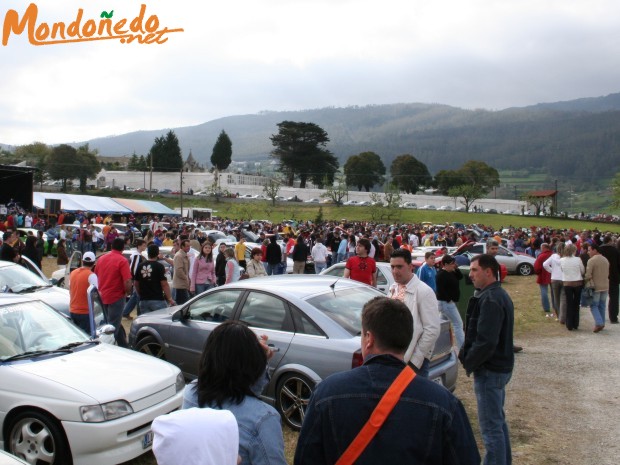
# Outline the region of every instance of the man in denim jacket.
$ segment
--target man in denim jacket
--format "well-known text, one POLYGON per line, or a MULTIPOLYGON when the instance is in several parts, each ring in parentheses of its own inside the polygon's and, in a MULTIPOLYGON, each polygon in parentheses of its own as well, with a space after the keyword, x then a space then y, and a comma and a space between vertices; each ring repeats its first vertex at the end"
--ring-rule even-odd
POLYGON ((480 428, 486 451, 484 465, 508 465, 512 463, 509 433, 504 413, 505 388, 511 377, 514 364, 513 342, 514 310, 512 301, 497 279, 499 264, 492 255, 482 254, 471 259, 470 277, 477 291, 469 301, 466 317, 465 341, 459 356, 467 375, 474 374, 474 390, 476 395, 480 428))
MULTIPOLYGON (((294 465, 330 465, 336 462, 367 422, 378 403, 395 379, 405 367, 403 359, 413 332, 413 318, 406 305, 395 299, 376 297, 364 306, 362 317, 361 348, 364 359, 363 366, 330 376, 318 385, 308 407, 298 442, 294 461, 294 465)), ((444 388, 421 376, 416 376, 403 392, 398 402, 376 434, 356 461, 356 465, 399 464, 479 465, 480 457, 467 415, 460 401, 444 388)))

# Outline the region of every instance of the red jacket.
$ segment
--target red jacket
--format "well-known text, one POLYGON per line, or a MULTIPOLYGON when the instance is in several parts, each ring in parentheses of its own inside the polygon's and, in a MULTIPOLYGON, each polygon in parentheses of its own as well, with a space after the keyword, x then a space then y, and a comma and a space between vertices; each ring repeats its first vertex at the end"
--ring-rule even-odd
POLYGON ((551 283, 551 274, 543 268, 543 264, 553 253, 549 250, 545 250, 540 253, 535 262, 534 266, 534 270, 537 275, 536 283, 544 285, 551 283))

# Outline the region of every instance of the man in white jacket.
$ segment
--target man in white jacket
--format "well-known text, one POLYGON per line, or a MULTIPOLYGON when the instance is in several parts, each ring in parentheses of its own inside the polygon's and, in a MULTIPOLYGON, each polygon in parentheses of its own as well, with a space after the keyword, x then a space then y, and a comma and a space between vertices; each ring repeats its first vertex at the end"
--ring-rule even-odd
POLYGON ((390 264, 395 283, 391 286, 388 294, 390 298, 397 299, 405 303, 413 315, 413 338, 405 354, 404 360, 412 365, 418 375, 428 377, 430 358, 440 331, 440 319, 437 300, 434 291, 417 277, 413 271, 411 252, 401 248, 393 252, 390 258, 390 264))

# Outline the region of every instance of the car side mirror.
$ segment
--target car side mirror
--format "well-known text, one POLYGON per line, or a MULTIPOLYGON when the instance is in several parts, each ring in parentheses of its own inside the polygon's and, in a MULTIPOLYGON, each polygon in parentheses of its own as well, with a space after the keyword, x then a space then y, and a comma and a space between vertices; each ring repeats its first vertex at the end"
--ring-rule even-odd
POLYGON ((184 318, 184 311, 183 309, 179 309, 172 314, 172 320, 173 322, 178 321, 182 321, 184 318))
POLYGON ((51 284, 55 286, 58 284, 58 280, 55 278, 51 278, 50 281, 51 284))
POLYGON ((106 324, 97 329, 97 336, 104 335, 109 335, 114 334, 115 330, 114 326, 110 324, 106 324))

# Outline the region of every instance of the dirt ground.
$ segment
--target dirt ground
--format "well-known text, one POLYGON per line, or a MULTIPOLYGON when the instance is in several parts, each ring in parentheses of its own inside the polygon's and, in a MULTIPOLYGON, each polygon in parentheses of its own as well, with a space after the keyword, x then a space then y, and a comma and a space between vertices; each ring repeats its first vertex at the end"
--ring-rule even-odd
MULTIPOLYGON (((592 333, 593 322, 589 310, 582 309, 580 330, 569 332, 558 323, 544 317, 539 309, 538 289, 533 277, 510 277, 504 285, 515 302, 516 342, 524 347, 524 351, 516 356, 515 370, 507 389, 506 412, 511 434, 514 465, 615 465, 619 463, 620 445, 616 435, 620 432, 620 369, 617 364, 620 353, 620 325, 607 325, 603 331, 597 334, 592 333)), ((478 432, 473 382, 461 369, 455 394, 464 402, 483 455, 484 451, 478 432)), ((291 464, 297 437, 296 433, 285 429, 286 454, 291 464)), ((123 465, 156 465, 151 452, 123 465)), ((50 264, 43 268, 48 276, 55 267, 50 264)))

